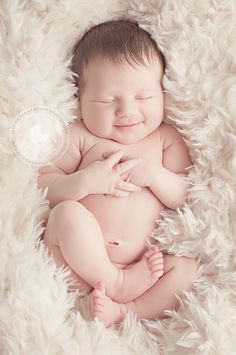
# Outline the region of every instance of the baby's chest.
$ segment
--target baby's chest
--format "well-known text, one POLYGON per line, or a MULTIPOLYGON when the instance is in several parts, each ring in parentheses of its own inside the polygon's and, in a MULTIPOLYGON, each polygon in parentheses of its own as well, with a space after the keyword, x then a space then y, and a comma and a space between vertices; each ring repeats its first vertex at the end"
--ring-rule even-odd
POLYGON ((128 158, 134 158, 139 157, 150 161, 156 163, 161 164, 162 160, 162 146, 159 134, 156 133, 149 136, 145 139, 140 142, 133 144, 127 145, 121 144, 111 140, 104 139, 96 142, 84 153, 79 169, 84 168, 90 164, 94 161, 99 160, 104 160, 103 154, 108 156, 120 149, 124 150, 124 156, 121 160, 128 158))

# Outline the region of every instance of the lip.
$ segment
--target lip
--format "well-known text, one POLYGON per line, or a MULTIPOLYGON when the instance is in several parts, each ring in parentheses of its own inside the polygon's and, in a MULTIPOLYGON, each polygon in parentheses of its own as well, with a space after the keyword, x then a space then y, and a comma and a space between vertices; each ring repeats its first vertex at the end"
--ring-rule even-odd
POLYGON ((141 122, 137 122, 139 123, 136 123, 128 125, 116 125, 114 126, 120 129, 128 129, 136 126, 141 122))

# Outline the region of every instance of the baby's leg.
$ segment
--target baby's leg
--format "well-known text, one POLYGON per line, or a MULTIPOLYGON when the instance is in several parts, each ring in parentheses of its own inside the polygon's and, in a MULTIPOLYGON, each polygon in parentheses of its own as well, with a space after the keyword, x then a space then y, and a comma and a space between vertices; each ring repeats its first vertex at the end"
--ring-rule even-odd
POLYGON ((200 276, 197 263, 195 259, 184 257, 177 257, 173 255, 164 255, 164 275, 148 290, 142 295, 133 301, 125 304, 116 303, 106 296, 106 292, 105 283, 99 283, 91 295, 91 313, 93 318, 96 317, 102 321, 107 327, 114 323, 120 323, 125 317, 128 311, 132 312, 137 315, 138 319, 146 319, 151 320, 164 318, 168 317, 164 314, 164 310, 173 310, 179 308, 179 302, 175 296, 175 293, 179 294, 183 291, 190 291, 192 287, 192 282, 200 276))
POLYGON ((142 260, 133 265, 130 269, 125 270, 121 270, 114 266, 109 258, 104 244, 104 240, 101 229, 95 217, 83 205, 78 202, 72 201, 64 201, 54 207, 49 216, 44 237, 44 241, 47 246, 50 253, 52 253, 58 266, 62 265, 63 263, 68 265, 78 277, 78 282, 80 282, 85 290, 89 290, 89 284, 93 289, 99 280, 104 280, 107 288, 107 294, 113 299, 120 302, 133 300, 152 286, 163 273, 163 260, 162 263, 162 270, 158 271, 158 267, 152 268, 148 262, 152 255, 153 258, 159 251, 148 251, 142 260))
POLYGON ((127 309, 136 313, 139 319, 147 319, 151 320, 156 318, 160 319, 168 317, 164 314, 164 310, 173 310, 179 308, 179 302, 175 295, 175 294, 181 294, 182 291, 190 291, 192 288, 192 282, 200 276, 196 259, 185 257, 178 257, 174 255, 164 255, 164 267, 165 273, 161 279, 142 295, 133 301, 134 302, 127 303, 127 309))

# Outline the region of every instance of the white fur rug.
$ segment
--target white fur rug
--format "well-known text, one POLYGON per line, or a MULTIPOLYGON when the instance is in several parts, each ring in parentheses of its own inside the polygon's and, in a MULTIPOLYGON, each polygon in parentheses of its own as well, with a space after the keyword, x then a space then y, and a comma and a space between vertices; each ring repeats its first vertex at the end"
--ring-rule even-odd
POLYGON ((236 161, 234 154, 236 146, 236 55, 236 0, 131 0, 127 1, 103 0, 41 0, 35 1, 13 0, 2 0, 0 4, 0 108, 1 112, 0 131, 0 344, 2 355, 126 354, 173 354, 177 355, 198 354, 231 355, 236 353, 235 325, 236 321, 235 189, 236 161), (154 232, 163 252, 202 258, 202 277, 195 282, 193 291, 184 295, 179 312, 169 312, 170 318, 164 320, 141 323, 128 316, 121 327, 105 329, 101 322, 88 320, 88 298, 78 298, 77 294, 67 293, 66 285, 63 281, 63 270, 57 270, 53 261, 48 258, 43 245, 38 241, 44 230, 43 222, 49 210, 44 191, 37 189, 36 169, 23 162, 14 152, 9 143, 9 128, 14 117, 27 107, 42 105, 56 110, 69 122, 76 118, 77 104, 73 95, 76 90, 72 83, 73 77, 68 69, 71 59, 71 50, 78 37, 90 26, 120 16, 137 20, 158 42, 166 57, 168 68, 164 81, 166 92, 166 112, 165 121, 176 125, 186 139, 194 165, 190 171, 189 204, 177 211, 166 210, 163 214, 159 229, 154 232))

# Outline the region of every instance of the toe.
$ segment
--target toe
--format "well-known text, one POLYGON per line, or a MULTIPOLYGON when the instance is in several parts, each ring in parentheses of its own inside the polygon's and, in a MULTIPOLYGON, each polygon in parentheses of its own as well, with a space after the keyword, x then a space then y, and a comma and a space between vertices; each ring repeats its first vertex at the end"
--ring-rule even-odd
POLYGON ((159 249, 156 245, 153 245, 151 249, 156 252, 160 250, 159 249))
POLYGON ((101 298, 103 294, 100 290, 94 290, 92 293, 93 298, 101 298))
POLYGON ((155 277, 161 278, 159 277, 163 276, 164 272, 165 271, 154 271, 156 272, 152 272, 152 276, 155 277))
POLYGON ((159 259, 156 259, 149 261, 150 266, 152 267, 156 265, 162 265, 163 266, 164 265, 163 261, 158 258, 159 259))
POLYGON ((148 259, 153 253, 154 252, 150 249, 144 254, 144 258, 148 259))
POLYGON ((98 313, 101 312, 99 313, 103 312, 104 307, 102 306, 104 305, 100 305, 96 304, 94 307, 94 312, 96 313, 98 313))
POLYGON ((159 259, 163 260, 163 256, 162 253, 158 252, 159 253, 155 253, 149 257, 149 261, 156 260, 154 259, 159 259))
POLYGON ((160 254, 160 252, 157 246, 154 246, 150 249, 151 253, 150 258, 152 255, 156 255, 160 254))
POLYGON ((164 266, 159 264, 152 267, 152 272, 158 271, 162 271, 164 268, 162 267, 164 266))
POLYGON ((158 252, 158 248, 155 246, 151 247, 144 255, 145 258, 148 258, 152 256, 153 254, 158 252))
POLYGON ((93 303, 94 301, 94 305, 102 305, 100 306, 104 305, 104 300, 100 297, 96 297, 95 299, 94 297, 93 303))
POLYGON ((104 281, 100 281, 98 282, 97 283, 95 289, 99 290, 105 293, 105 285, 104 281))

